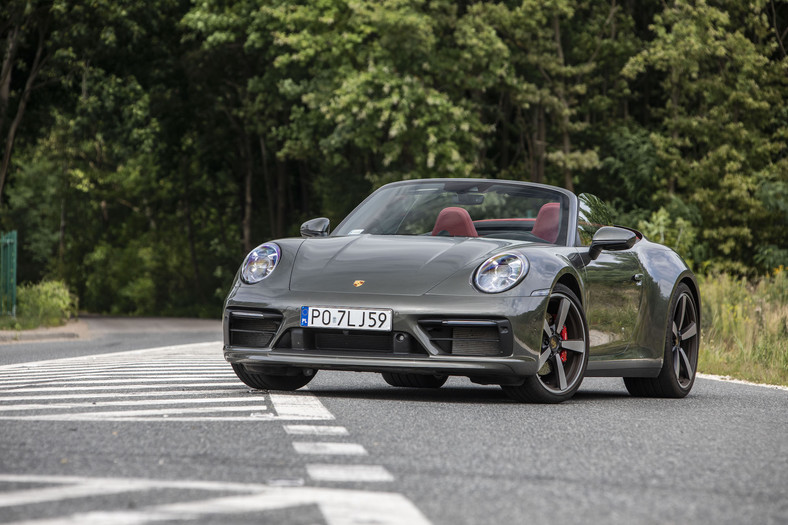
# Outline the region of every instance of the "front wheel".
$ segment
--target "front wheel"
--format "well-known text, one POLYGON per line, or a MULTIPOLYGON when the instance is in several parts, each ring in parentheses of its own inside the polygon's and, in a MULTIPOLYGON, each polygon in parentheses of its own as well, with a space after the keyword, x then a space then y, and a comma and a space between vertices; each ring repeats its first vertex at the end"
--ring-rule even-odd
POLYGON ((579 300, 569 288, 558 283, 550 296, 543 324, 542 344, 537 375, 526 378, 523 384, 515 386, 502 385, 502 389, 514 400, 535 403, 560 403, 572 397, 579 387, 584 377, 588 362, 589 352, 589 340, 586 318, 579 300))
POLYGON ((280 375, 261 373, 254 373, 250 372, 241 364, 232 363, 232 368, 240 380, 248 386, 256 389, 265 390, 272 390, 293 391, 304 386, 312 380, 316 372, 312 370, 303 370, 296 369, 288 370, 289 375, 280 375), (306 372, 311 372, 308 376, 306 372))
POLYGON ((669 309, 670 314, 666 331, 665 351, 662 368, 657 378, 624 378, 625 385, 630 394, 638 397, 683 398, 688 394, 694 383, 698 358, 700 336, 698 323, 699 315, 698 308, 691 292, 686 284, 682 283, 677 287, 669 309))

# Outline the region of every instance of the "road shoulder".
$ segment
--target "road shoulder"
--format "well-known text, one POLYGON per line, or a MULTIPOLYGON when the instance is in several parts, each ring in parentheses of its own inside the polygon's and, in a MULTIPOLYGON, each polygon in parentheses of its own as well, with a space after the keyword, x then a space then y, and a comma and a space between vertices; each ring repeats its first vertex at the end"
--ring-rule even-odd
POLYGON ((54 327, 38 328, 30 330, 0 330, 0 345, 30 342, 77 339, 89 339, 91 335, 90 327, 86 321, 82 319, 72 319, 62 326, 54 327))

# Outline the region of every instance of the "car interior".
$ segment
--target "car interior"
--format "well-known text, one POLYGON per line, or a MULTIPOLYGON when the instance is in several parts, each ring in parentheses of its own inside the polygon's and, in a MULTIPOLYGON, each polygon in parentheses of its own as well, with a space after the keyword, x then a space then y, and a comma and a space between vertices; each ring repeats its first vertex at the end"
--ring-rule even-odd
POLYGON ((476 237, 511 238, 528 241, 555 243, 559 235, 561 220, 561 214, 560 203, 550 202, 541 206, 535 219, 527 218, 483 219, 474 221, 466 209, 454 206, 442 209, 438 215, 431 236, 453 236, 476 237))

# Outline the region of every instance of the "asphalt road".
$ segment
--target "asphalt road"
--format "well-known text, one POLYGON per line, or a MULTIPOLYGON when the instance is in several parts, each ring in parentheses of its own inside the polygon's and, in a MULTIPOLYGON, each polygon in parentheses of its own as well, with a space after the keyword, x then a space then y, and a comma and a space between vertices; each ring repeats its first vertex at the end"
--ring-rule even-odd
POLYGON ((70 342, 0 345, 0 523, 277 523, 298 524, 655 523, 788 523, 788 391, 698 378, 692 394, 684 400, 645 400, 628 397, 620 380, 588 379, 572 401, 558 406, 522 405, 509 401, 498 388, 473 385, 462 379, 452 379, 438 391, 390 388, 375 374, 320 372, 306 391, 296 393, 256 392, 241 384, 221 358, 219 323, 117 321, 114 327, 97 328, 94 320, 89 337, 70 342))
POLYGON ((6 333, 6 337, 0 337, 0 365, 48 359, 54 359, 105 353, 209 341, 220 341, 222 337, 221 321, 217 320, 182 318, 160 318, 87 316, 64 327, 35 330, 27 333, 22 333, 18 342, 3 342, 11 339, 16 334, 6 333), (54 336, 55 340, 45 339, 54 336))

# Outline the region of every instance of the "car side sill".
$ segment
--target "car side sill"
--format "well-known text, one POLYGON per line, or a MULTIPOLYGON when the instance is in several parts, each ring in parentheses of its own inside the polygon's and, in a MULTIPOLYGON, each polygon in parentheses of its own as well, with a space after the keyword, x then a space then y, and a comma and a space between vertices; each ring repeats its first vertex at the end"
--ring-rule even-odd
POLYGON ((654 359, 631 359, 627 360, 601 360, 597 361, 591 360, 588 364, 586 372, 586 377, 654 377, 658 376, 662 366, 662 361, 654 359))

